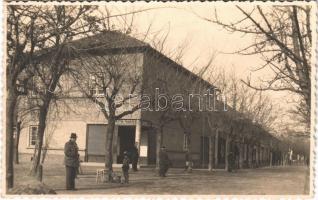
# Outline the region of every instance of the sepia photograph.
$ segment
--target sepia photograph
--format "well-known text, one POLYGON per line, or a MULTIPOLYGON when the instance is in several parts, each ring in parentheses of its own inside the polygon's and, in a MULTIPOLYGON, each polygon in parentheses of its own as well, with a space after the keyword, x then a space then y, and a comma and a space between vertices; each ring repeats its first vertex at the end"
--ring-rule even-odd
POLYGON ((178 198, 185 195, 189 198, 199 197, 212 198, 218 195, 255 195, 269 198, 286 196, 291 197, 314 198, 314 164, 316 108, 316 81, 317 5, 314 1, 264 2, 142 2, 67 2, 8 1, 3 3, 2 16, 3 30, 2 111, 2 195, 8 197, 38 195, 45 195, 49 198, 64 197, 111 197, 126 197, 130 195, 141 195, 146 198, 158 198, 160 194, 178 198))

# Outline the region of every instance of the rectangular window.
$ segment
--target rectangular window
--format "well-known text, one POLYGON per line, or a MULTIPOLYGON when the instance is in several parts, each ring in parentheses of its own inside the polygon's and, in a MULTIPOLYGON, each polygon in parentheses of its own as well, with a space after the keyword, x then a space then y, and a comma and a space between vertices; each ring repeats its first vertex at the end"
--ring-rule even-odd
POLYGON ((38 130, 38 126, 30 126, 29 131, 29 146, 33 146, 36 145, 38 130))
POLYGON ((189 138, 187 134, 184 134, 184 141, 183 146, 183 150, 188 150, 188 142, 189 138))
POLYGON ((94 96, 102 96, 104 94, 103 91, 103 85, 102 74, 91 74, 90 77, 89 82, 90 90, 90 94, 94 96))

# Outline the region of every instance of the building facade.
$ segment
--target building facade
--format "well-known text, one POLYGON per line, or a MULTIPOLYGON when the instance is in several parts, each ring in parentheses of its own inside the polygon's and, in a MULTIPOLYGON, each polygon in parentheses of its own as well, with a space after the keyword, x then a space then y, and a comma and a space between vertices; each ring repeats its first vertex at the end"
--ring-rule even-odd
MULTIPOLYGON (((235 167, 243 168, 273 165, 279 165, 285 163, 288 156, 288 149, 284 144, 260 127, 241 117, 231 109, 225 111, 221 101, 216 100, 217 111, 201 111, 195 110, 190 113, 196 116, 186 122, 186 129, 179 120, 170 117, 176 115, 180 116, 180 112, 165 111, 157 110, 152 104, 146 109, 140 109, 116 121, 116 125, 113 140, 113 163, 122 163, 123 151, 131 151, 135 143, 139 146, 140 165, 156 166, 157 158, 160 146, 165 146, 174 167, 183 167, 185 163, 185 152, 190 150, 193 163, 195 168, 217 169, 225 169, 229 166, 228 154, 233 153, 235 160, 235 167)), ((150 97, 159 98, 157 93, 164 94, 171 98, 172 94, 181 94, 187 96, 192 92, 204 96, 209 89, 214 90, 214 86, 195 75, 148 45, 129 36, 116 32, 107 32, 77 41, 73 44, 78 48, 90 48, 97 46, 95 50, 89 53, 86 57, 103 56, 112 56, 125 53, 129 59, 133 60, 132 65, 141 72, 143 93, 150 97), (190 86, 191 90, 187 90, 190 86)), ((100 109, 94 102, 86 98, 78 89, 72 78, 65 77, 61 80, 64 87, 74 88, 57 107, 51 106, 46 128, 44 145, 48 154, 64 155, 63 148, 71 133, 76 133, 78 137, 77 141, 82 159, 86 162, 105 162, 105 146, 107 127, 107 122, 100 109)), ((26 124, 22 130, 20 138, 19 152, 32 154, 36 145, 38 124, 36 114, 30 113, 26 124)), ((94 86, 91 91, 98 96, 99 88, 94 86)), ((86 77, 91 81, 97 81, 92 77, 86 77)), ((75 59, 73 65, 80 64, 75 59)), ((206 100, 202 104, 207 105, 206 100)))

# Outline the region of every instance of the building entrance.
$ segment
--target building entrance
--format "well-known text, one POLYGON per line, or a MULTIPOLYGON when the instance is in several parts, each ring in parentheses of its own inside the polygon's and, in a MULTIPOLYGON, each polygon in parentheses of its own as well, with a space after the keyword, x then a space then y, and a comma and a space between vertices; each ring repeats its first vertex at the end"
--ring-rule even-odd
MULTIPOLYGON (((117 157, 117 163, 121 164, 123 160, 123 155, 124 151, 127 151, 129 155, 131 155, 135 142, 135 126, 119 126, 118 129, 119 153, 119 154, 117 157)), ((130 157, 131 159, 131 156, 130 157)))

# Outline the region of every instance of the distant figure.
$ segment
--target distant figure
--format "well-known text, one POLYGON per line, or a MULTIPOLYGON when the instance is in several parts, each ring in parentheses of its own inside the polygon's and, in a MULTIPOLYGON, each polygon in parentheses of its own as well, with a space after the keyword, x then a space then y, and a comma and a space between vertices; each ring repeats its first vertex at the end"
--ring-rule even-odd
POLYGON ((128 156, 128 152, 126 150, 124 153, 123 163, 122 166, 122 170, 124 178, 124 183, 128 184, 129 182, 129 170, 130 166, 129 165, 130 161, 128 156))
POLYGON ((310 166, 310 157, 308 156, 306 156, 306 165, 309 166, 310 166))
POLYGON ((76 190, 75 187, 75 180, 76 176, 79 166, 79 160, 78 147, 76 143, 77 136, 75 133, 71 133, 70 140, 65 144, 64 151, 65 156, 64 163, 66 167, 66 189, 69 190, 76 190))
POLYGON ((192 172, 192 162, 191 162, 189 150, 186 150, 185 155, 185 171, 192 172))
POLYGON ((171 160, 170 162, 168 155, 164 146, 162 146, 159 155, 159 176, 162 177, 166 177, 166 174, 171 164, 171 160))
POLYGON ((139 158, 138 147, 137 149, 137 144, 135 144, 132 150, 131 158, 132 160, 132 167, 133 171, 138 171, 137 166, 139 158))

